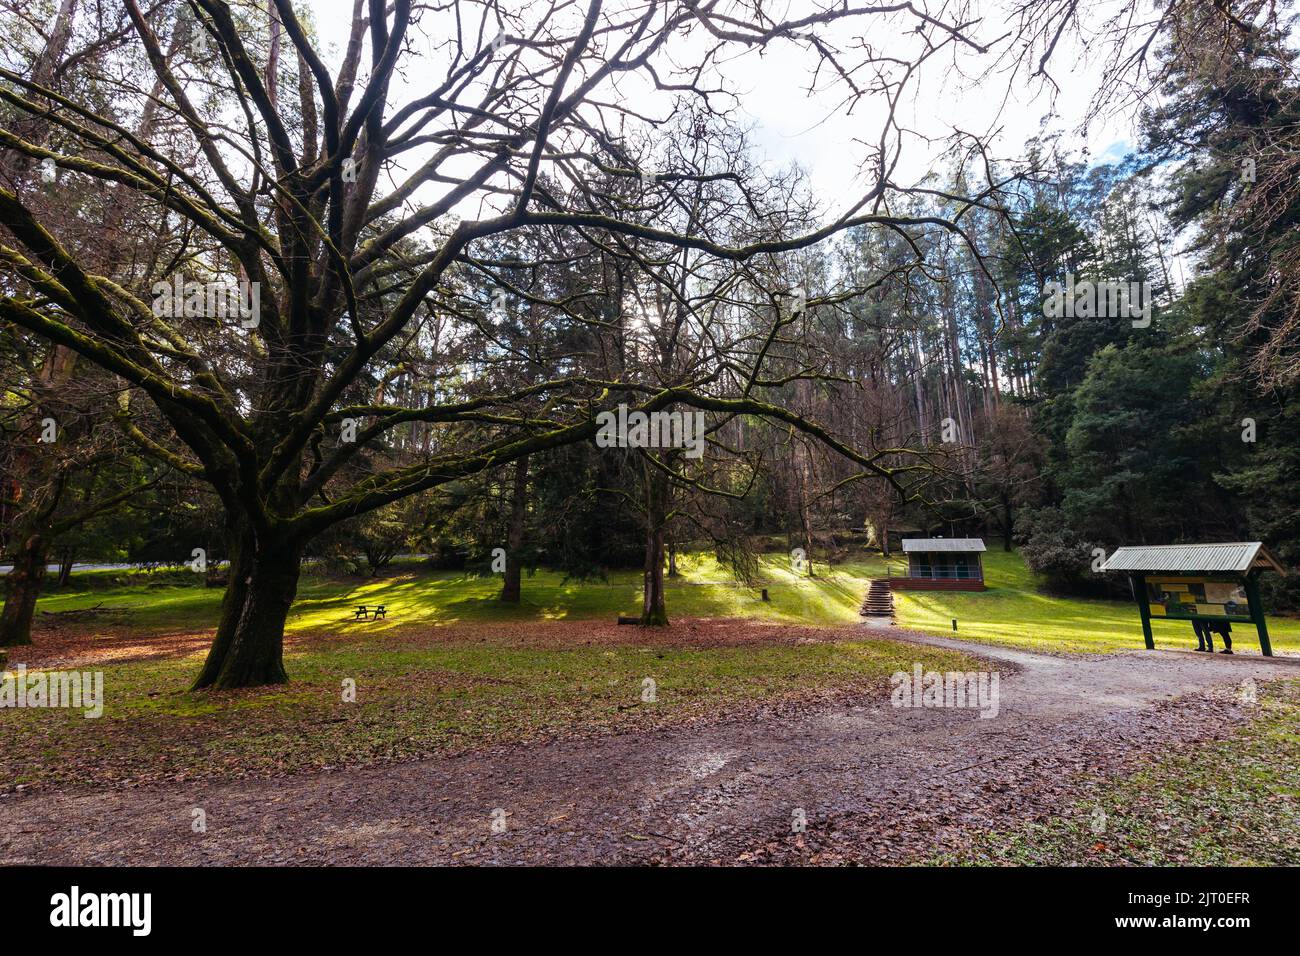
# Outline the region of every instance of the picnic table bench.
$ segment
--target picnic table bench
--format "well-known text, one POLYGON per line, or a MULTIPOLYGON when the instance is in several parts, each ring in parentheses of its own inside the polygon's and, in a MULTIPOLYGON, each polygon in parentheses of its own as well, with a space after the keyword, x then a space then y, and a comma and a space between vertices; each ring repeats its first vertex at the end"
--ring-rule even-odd
POLYGON ((354 615, 354 620, 365 619, 371 619, 376 620, 382 618, 386 618, 386 609, 384 604, 379 604, 374 606, 362 604, 357 606, 354 615))

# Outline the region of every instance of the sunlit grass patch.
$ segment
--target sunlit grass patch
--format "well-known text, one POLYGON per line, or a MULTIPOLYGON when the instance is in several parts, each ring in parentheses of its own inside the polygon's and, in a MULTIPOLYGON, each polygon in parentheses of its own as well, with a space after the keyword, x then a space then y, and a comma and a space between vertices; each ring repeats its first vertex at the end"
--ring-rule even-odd
MULTIPOLYGON (((431 571, 413 562, 380 579, 334 578, 306 571, 287 625, 289 633, 389 634, 408 627, 444 627, 459 623, 591 620, 638 613, 643 590, 640 571, 616 569, 605 579, 578 581, 542 568, 523 579, 523 601, 516 606, 499 602, 500 576, 478 577, 447 571, 431 571), (386 619, 356 621, 355 606, 386 604, 386 619)), ((1135 602, 1079 599, 1045 594, 1018 554, 991 550, 984 555, 986 592, 894 591, 896 615, 900 627, 928 633, 1048 650, 1105 652, 1143 648, 1141 627, 1135 602)), ((796 573, 784 553, 762 555, 757 580, 746 586, 735 582, 710 553, 690 553, 679 556, 679 576, 666 579, 666 599, 669 618, 738 618, 775 623, 841 625, 859 622, 858 612, 870 578, 904 573, 900 556, 887 563, 877 555, 862 555, 832 566, 817 561, 814 577, 796 573), (761 588, 767 588, 769 601, 761 600, 761 588)), ((214 628, 222 591, 194 585, 127 585, 109 589, 51 590, 40 599, 39 610, 59 612, 102 605, 123 610, 105 617, 103 623, 148 633, 214 628)), ((1300 651, 1300 618, 1269 617, 1269 629, 1275 651, 1300 651)), ((1155 621, 1153 628, 1158 648, 1193 647, 1190 623, 1155 621)), ((1253 626, 1234 627, 1234 645, 1249 652, 1259 649, 1253 626)))
MULTIPOLYGON (((894 591, 897 620, 900 626, 932 634, 1015 645, 1040 650, 1098 652, 1144 649, 1143 636, 1136 602, 1096 600, 1060 597, 1043 593, 1018 554, 992 550, 984 555, 987 592, 894 591), (951 628, 954 617, 959 624, 956 632, 951 628)), ((1157 648, 1190 649, 1196 645, 1189 622, 1152 621, 1153 633, 1157 648)), ((1267 622, 1273 650, 1300 652, 1300 619, 1269 616, 1267 622)), ((1258 653, 1257 636, 1253 624, 1233 627, 1234 648, 1258 653)))
MULTIPOLYGON (((489 620, 509 621, 588 619, 637 613, 642 596, 642 573, 634 570, 612 570, 607 578, 579 581, 542 568, 524 578, 520 605, 500 603, 500 576, 478 577, 451 571, 429 571, 418 565, 404 567, 389 576, 371 579, 331 577, 305 572, 287 626, 289 632, 326 631, 387 631, 410 625, 440 625, 489 620), (355 606, 385 604, 386 619, 357 621, 355 606)), ((679 576, 666 579, 669 617, 744 618, 790 623, 833 624, 854 622, 872 566, 868 560, 835 567, 817 564, 815 579, 793 573, 786 555, 763 555, 758 579, 750 586, 734 582, 711 554, 685 554, 679 560, 679 576), (768 589, 770 601, 760 600, 763 587, 768 589)), ((42 596, 38 609, 55 613, 102 606, 123 611, 106 616, 104 622, 155 631, 182 628, 201 629, 215 626, 222 591, 195 585, 125 585, 109 589, 51 590, 42 596)))

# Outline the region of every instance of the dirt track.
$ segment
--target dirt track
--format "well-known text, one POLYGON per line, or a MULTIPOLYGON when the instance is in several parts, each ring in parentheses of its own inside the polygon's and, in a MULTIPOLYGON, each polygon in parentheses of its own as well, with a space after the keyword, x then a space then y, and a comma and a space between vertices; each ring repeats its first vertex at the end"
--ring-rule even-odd
POLYGON ((661 731, 481 751, 452 758, 267 781, 177 783, 103 793, 34 794, 0 800, 0 864, 340 864, 790 862, 907 862, 940 848, 956 826, 995 824, 1004 818, 1058 812, 1071 801, 1070 774, 1131 767, 1146 754, 1220 735, 1251 714, 1234 693, 1244 679, 1300 678, 1300 659, 1210 655, 1168 651, 1097 656, 1053 656, 894 632, 892 636, 955 648, 1019 670, 1002 672, 1000 714, 984 720, 973 710, 894 709, 886 699, 691 725, 661 731), (207 833, 192 832, 195 807, 206 812, 207 833), (807 833, 791 832, 797 808, 807 817, 807 833), (505 832, 492 832, 496 809, 504 810, 505 832))

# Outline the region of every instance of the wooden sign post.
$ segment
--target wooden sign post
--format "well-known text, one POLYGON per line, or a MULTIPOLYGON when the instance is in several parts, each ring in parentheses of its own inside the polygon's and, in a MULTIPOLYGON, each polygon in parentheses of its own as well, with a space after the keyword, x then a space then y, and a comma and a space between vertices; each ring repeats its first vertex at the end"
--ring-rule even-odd
POLYGON ((1120 547, 1105 563, 1101 570, 1127 573, 1139 608, 1145 647, 1155 649, 1151 620, 1254 624, 1263 656, 1273 656, 1258 584, 1259 576, 1266 571, 1286 572, 1278 560, 1259 542, 1233 543, 1120 547))
POLYGON ((1154 641, 1151 626, 1151 619, 1226 622, 1230 624, 1255 624, 1262 653, 1266 656, 1273 656, 1258 588, 1258 571, 1253 571, 1245 575, 1162 575, 1140 573, 1133 576, 1134 591, 1137 597, 1146 647, 1154 650, 1154 641))

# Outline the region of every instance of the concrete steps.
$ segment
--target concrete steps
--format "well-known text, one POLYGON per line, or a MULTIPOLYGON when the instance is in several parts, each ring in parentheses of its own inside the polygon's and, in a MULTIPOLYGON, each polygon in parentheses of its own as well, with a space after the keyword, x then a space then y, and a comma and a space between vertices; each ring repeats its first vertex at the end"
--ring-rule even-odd
POLYGON ((868 591, 860 612, 860 616, 882 616, 893 617, 894 609, 891 584, 888 579, 873 579, 870 583, 868 591))

